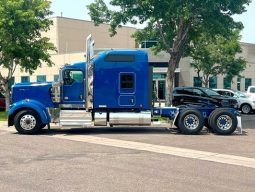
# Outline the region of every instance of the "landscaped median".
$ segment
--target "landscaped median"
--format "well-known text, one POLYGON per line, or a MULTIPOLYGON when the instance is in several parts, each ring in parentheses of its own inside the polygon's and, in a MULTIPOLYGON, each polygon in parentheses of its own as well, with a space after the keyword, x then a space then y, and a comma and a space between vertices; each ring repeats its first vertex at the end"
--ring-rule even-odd
POLYGON ((0 121, 7 121, 7 112, 3 111, 0 111, 0 121))

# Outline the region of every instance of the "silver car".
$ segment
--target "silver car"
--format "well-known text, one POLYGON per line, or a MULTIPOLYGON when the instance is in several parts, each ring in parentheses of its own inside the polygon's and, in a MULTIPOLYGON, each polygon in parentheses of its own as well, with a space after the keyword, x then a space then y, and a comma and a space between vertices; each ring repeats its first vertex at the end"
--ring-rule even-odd
POLYGON ((237 100, 238 104, 238 108, 240 109, 243 114, 248 114, 255 110, 255 98, 247 97, 247 95, 242 92, 238 91, 236 91, 225 89, 214 89, 215 91, 224 96, 229 96, 233 97, 237 100))

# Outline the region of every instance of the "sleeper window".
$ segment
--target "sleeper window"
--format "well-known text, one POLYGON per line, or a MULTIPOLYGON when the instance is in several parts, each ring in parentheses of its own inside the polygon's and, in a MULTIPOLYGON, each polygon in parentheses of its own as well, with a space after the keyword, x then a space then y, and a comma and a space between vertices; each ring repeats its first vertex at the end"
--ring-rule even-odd
POLYGON ((121 82, 121 89, 133 89, 134 87, 134 75, 132 74, 121 74, 121 80, 120 78, 121 82))

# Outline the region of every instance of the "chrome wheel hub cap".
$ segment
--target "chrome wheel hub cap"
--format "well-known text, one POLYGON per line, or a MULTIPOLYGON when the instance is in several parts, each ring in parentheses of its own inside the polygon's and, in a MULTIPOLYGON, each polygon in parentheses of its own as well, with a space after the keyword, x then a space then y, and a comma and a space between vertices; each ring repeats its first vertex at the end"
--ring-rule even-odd
POLYGON ((36 120, 34 116, 30 115, 24 115, 20 120, 20 126, 25 130, 33 130, 31 129, 35 128, 36 124, 36 120))
POLYGON ((184 126, 189 129, 193 129, 192 130, 197 128, 199 125, 199 120, 197 116, 193 114, 191 114, 187 115, 184 119, 184 126))
POLYGON ((227 130, 231 128, 232 126, 232 121, 231 117, 230 117, 227 115, 221 115, 217 120, 217 125, 219 128, 223 130, 227 130))
POLYGON ((245 104, 242 108, 242 112, 246 114, 250 112, 250 107, 246 105, 245 104))

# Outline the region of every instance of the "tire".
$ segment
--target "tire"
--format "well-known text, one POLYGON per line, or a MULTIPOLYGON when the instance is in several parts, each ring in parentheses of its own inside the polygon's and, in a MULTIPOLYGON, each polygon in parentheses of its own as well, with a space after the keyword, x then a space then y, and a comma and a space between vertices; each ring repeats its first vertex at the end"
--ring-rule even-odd
POLYGON ((194 109, 185 109, 183 110, 182 110, 178 118, 178 122, 177 123, 179 130, 180 128, 181 133, 189 135, 194 134, 199 134, 202 129, 204 125, 204 120, 203 116, 198 110, 194 109))
POLYGON ((221 109, 213 111, 209 117, 209 123, 215 133, 221 135, 229 135, 233 133, 236 130, 237 126, 237 118, 234 114, 230 112, 226 109, 221 109))
POLYGON ((228 109, 229 108, 216 108, 216 109, 212 111, 208 118, 208 128, 212 130, 212 132, 214 132, 212 127, 213 125, 212 124, 215 113, 216 114, 220 111, 224 111, 228 109))
POLYGON ((242 110, 240 111, 244 114, 248 114, 251 113, 252 109, 250 105, 248 104, 243 104, 240 109, 242 110))
POLYGON ((14 124, 17 131, 21 134, 35 134, 39 132, 42 128, 44 124, 41 123, 41 120, 39 116, 35 111, 31 110, 25 110, 18 112, 15 116, 14 120, 14 124))

